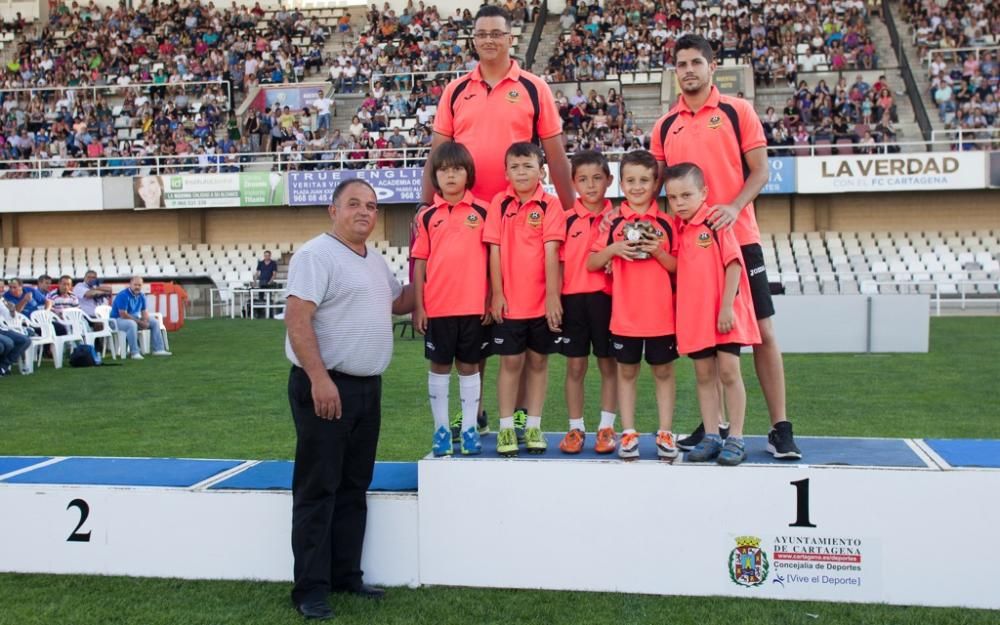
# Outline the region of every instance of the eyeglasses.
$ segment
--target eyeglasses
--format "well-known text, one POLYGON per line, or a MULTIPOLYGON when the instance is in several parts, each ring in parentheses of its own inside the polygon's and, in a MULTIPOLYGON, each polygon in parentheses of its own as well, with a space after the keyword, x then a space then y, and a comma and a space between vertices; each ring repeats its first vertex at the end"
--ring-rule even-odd
POLYGON ((486 39, 499 40, 506 36, 510 34, 508 31, 500 31, 475 31, 473 35, 475 39, 484 40, 486 39))

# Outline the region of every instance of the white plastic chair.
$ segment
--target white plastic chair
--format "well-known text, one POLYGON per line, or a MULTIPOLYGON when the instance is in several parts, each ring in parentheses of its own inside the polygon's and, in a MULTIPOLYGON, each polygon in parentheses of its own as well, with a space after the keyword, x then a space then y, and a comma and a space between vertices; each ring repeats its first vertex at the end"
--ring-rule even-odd
MULTIPOLYGON (((29 374, 33 372, 34 368, 34 352, 30 344, 29 347, 22 355, 19 360, 19 367, 22 374, 29 374)), ((21 333, 30 338, 32 334, 15 318, 9 323, 0 318, 0 330, 15 332, 21 333)), ((22 314, 22 319, 25 319, 22 314)))
POLYGON ((163 314, 159 312, 154 312, 150 313, 150 317, 156 319, 159 324, 161 333, 163 340, 163 346, 166 351, 170 350, 168 332, 164 324, 163 314))
POLYGON ((63 357, 67 345, 72 346, 81 342, 83 338, 71 330, 63 336, 56 335, 54 325, 57 318, 55 314, 47 310, 35 310, 31 316, 31 323, 39 331, 39 336, 32 338, 32 345, 35 349, 36 366, 41 364, 42 346, 48 343, 51 347, 54 365, 57 369, 62 367, 63 357))
MULTIPOLYGON (((92 346, 96 344, 96 339, 101 338, 107 339, 103 344, 102 355, 106 357, 108 350, 108 345, 113 342, 113 336, 109 320, 90 317, 81 309, 72 309, 63 310, 63 318, 75 326, 75 331, 81 335, 85 343, 92 346), (94 329, 96 325, 100 325, 102 329, 94 329)), ((112 358, 117 360, 117 354, 112 346, 112 358)))

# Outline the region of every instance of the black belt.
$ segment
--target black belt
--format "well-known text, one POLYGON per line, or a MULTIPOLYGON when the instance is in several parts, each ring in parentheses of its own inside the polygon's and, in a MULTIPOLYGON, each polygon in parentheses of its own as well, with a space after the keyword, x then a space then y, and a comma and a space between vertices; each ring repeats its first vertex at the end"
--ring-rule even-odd
MULTIPOLYGON (((367 376, 357 376, 341 372, 335 369, 326 370, 332 379, 337 379, 361 382, 365 382, 377 380, 381 379, 381 375, 367 376)), ((292 365, 293 371, 305 373, 304 369, 296 365, 292 365)))

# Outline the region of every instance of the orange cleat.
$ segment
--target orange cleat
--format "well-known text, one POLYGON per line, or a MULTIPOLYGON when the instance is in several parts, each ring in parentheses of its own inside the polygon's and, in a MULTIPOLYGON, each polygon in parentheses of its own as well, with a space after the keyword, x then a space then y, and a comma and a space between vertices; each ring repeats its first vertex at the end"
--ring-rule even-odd
POLYGON ((616 435, 614 429, 610 427, 598 429, 596 439, 595 448, 595 452, 599 454, 608 454, 613 453, 616 449, 617 444, 616 439, 616 435))
POLYGON ((585 439, 585 433, 578 429, 570 429, 567 433, 559 445, 559 449, 564 453, 569 454, 577 454, 581 452, 583 448, 585 439))

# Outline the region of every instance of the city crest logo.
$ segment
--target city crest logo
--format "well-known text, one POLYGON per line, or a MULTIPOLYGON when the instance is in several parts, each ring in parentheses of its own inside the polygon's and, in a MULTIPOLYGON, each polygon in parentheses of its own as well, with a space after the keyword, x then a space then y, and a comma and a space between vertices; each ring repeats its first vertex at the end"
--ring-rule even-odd
POLYGON ((510 90, 505 96, 506 100, 511 103, 516 103, 519 101, 520 95, 517 90, 510 90))
POLYGON ((533 211, 528 214, 527 222, 529 226, 534 227, 540 227, 542 220, 542 216, 541 212, 537 211, 533 211))
POLYGON ((711 237, 708 233, 704 232, 698 235, 697 246, 704 248, 708 248, 711 244, 711 237))
POLYGON ((735 538, 737 545, 730 553, 728 560, 728 566, 730 578, 735 584, 747 587, 759 586, 767 580, 770 565, 767 555, 760 547, 761 539, 754 536, 740 536, 735 538))
POLYGON ((479 217, 475 214, 471 214, 467 216, 465 221, 465 225, 471 228, 475 228, 479 226, 480 222, 479 217))
POLYGON ((722 124, 721 117, 718 115, 713 115, 709 120, 708 124, 708 128, 715 129, 719 128, 722 124))

